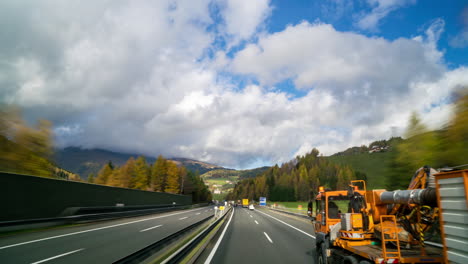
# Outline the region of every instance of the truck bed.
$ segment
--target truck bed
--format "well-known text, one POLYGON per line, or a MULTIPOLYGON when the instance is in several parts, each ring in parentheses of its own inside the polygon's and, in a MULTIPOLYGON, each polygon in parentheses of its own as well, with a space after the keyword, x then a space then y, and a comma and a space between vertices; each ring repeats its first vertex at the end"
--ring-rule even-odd
MULTIPOLYGON (((410 249, 400 249, 401 257, 401 263, 423 262, 424 263, 441 263, 443 258, 442 253, 442 249, 434 246, 426 245, 425 247, 427 256, 422 256, 421 253, 420 246, 414 246, 410 249)), ((378 258, 382 258, 382 247, 375 245, 366 245, 364 246, 354 246, 352 251, 359 254, 358 252, 364 253, 371 257, 372 261, 378 258)), ((389 249, 389 251, 393 251, 395 249, 389 249)))

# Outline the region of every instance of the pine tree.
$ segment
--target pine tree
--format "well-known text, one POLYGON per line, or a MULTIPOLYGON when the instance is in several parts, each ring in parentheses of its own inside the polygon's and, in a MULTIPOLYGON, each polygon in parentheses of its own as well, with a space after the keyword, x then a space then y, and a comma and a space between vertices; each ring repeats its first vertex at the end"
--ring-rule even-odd
POLYGON ((130 188, 132 189, 135 188, 136 169, 134 168, 136 167, 135 163, 136 163, 134 158, 130 157, 128 161, 121 167, 120 172, 120 181, 121 187, 130 188))
POLYGON ((109 177, 112 174, 114 166, 110 160, 109 162, 105 164, 101 170, 99 171, 98 175, 95 180, 95 183, 99 184, 103 184, 103 185, 107 184, 109 177))
POLYGON ((88 183, 94 183, 94 173, 91 173, 89 174, 87 179, 88 183))
POLYGON ((148 188, 148 183, 150 176, 150 171, 146 162, 145 158, 143 156, 139 156, 141 157, 138 157, 135 163, 135 176, 132 180, 132 185, 134 189, 147 190, 148 188))
POLYGON ((106 185, 110 186, 119 187, 127 187, 122 185, 122 175, 121 168, 117 167, 114 167, 114 168, 111 175, 110 174, 107 180, 106 185))
POLYGON ((152 189, 155 191, 164 192, 166 187, 167 173, 167 161, 162 157, 164 156, 160 155, 152 167, 151 175, 152 183, 152 189))
POLYGON ((172 193, 179 193, 180 191, 180 177, 179 170, 177 166, 174 162, 167 162, 167 185, 165 189, 165 192, 172 193))

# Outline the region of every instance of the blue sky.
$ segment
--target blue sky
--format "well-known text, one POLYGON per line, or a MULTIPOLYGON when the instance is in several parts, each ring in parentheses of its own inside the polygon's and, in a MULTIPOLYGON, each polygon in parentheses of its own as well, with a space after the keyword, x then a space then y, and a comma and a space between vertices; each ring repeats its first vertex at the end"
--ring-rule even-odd
POLYGON ((415 111, 431 129, 437 129, 447 124, 453 111, 453 95, 468 88, 468 5, 466 1, 376 0, 323 0, 319 1, 227 0, 96 1, 68 3, 56 0, 41 0, 30 2, 8 0, 0 2, 0 102, 20 105, 27 119, 33 122, 42 118, 52 120, 57 147, 76 146, 86 148, 98 148, 156 156, 186 157, 234 168, 247 168, 285 162, 314 148, 327 155, 355 146, 395 136, 404 136, 408 118, 415 111))

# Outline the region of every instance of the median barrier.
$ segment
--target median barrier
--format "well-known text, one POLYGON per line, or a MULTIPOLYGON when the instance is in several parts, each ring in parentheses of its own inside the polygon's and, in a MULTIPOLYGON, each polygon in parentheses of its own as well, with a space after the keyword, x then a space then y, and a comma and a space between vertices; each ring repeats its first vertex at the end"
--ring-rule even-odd
POLYGON ((0 217, 0 222, 25 221, 32 220, 58 218, 80 214, 120 213, 124 214, 129 211, 150 210, 155 210, 163 208, 168 208, 167 205, 176 206, 184 206, 191 205, 191 196, 129 189, 55 179, 9 173, 0 173, 0 217))

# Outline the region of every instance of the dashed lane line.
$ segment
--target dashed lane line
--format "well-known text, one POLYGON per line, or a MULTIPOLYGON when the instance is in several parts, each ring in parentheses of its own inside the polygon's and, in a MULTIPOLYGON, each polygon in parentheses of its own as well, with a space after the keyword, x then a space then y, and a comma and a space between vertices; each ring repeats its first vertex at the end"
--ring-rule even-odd
POLYGON ((150 230, 163 226, 164 225, 158 225, 151 227, 140 231, 140 232, 144 232, 150 230))
POLYGON ((84 248, 80 249, 69 252, 58 255, 45 259, 35 262, 31 263, 32 264, 37 264, 42 263, 55 259, 68 255, 84 250, 84 248))
POLYGON ((270 243, 274 243, 273 242, 266 232, 263 232, 266 237, 269 241, 270 243))

